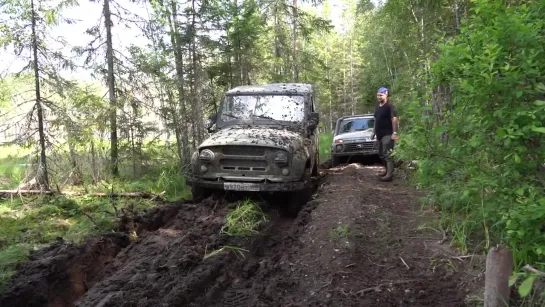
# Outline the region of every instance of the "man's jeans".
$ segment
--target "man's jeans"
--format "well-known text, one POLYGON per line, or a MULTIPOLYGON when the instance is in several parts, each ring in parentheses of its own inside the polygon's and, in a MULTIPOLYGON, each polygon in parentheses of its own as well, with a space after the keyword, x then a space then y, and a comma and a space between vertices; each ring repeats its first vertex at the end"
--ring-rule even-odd
POLYGON ((392 153, 394 148, 395 142, 391 137, 391 135, 386 135, 379 139, 377 136, 378 150, 379 157, 385 162, 392 161, 394 160, 391 156, 392 153))

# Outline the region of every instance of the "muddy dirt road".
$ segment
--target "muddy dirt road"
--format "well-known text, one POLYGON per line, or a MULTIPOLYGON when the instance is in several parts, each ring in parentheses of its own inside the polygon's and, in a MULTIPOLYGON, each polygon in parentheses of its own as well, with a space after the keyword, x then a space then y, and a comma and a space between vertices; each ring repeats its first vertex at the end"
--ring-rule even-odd
POLYGON ((144 217, 127 221, 122 228, 128 233, 136 230, 137 238, 110 236, 91 240, 82 247, 73 247, 60 242, 47 250, 39 252, 14 280, 10 292, 0 299, 0 306, 78 306, 82 307, 133 306, 222 306, 339 306, 467 306, 467 285, 462 282, 465 275, 453 263, 453 252, 439 243, 443 236, 435 232, 419 231, 418 227, 428 219, 419 209, 416 192, 400 183, 381 183, 376 180, 377 168, 352 164, 343 168, 325 170, 314 199, 305 206, 295 219, 279 214, 274 206, 267 208, 271 221, 260 235, 249 238, 232 238, 219 233, 231 204, 211 200, 201 204, 172 204, 160 207, 144 217), (204 259, 204 255, 227 245, 246 249, 242 254, 227 251, 204 259))

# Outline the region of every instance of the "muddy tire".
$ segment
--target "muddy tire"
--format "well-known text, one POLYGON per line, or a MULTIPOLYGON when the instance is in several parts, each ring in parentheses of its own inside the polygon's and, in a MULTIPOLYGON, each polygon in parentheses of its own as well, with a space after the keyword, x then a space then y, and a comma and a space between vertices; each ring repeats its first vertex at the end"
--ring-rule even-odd
POLYGON ((308 186, 301 190, 288 193, 287 198, 287 214, 291 217, 296 217, 301 209, 307 202, 311 200, 312 196, 311 171, 311 170, 307 168, 304 175, 303 174, 303 179, 308 182, 308 186))
POLYGON ((210 189, 199 186, 192 186, 191 189, 192 196, 192 200, 197 203, 202 201, 212 195, 212 191, 210 189))
POLYGON ((332 166, 333 167, 337 167, 340 163, 341 165, 341 158, 337 156, 333 156, 331 160, 332 166))
POLYGON ((318 170, 319 162, 319 157, 320 156, 316 155, 314 166, 312 170, 312 176, 318 176, 319 174, 318 170))

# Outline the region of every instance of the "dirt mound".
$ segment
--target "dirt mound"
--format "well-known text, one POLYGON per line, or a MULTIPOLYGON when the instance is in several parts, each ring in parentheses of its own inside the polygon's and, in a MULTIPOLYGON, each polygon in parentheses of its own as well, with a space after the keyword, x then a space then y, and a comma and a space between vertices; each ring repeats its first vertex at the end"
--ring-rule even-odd
POLYGON ((103 269, 121 250, 129 245, 129 239, 125 234, 114 233, 98 237, 94 237, 87 240, 80 246, 66 243, 60 240, 52 245, 33 254, 29 262, 22 267, 10 283, 10 292, 0 298, 0 306, 8 306, 12 307, 23 306, 27 307, 38 306, 53 306, 58 307, 73 306, 73 301, 82 296, 99 279, 103 269))
MULTIPOLYGON (((314 306, 468 306, 465 302, 466 292, 459 286, 462 268, 454 271, 451 259, 454 254, 437 243, 441 238, 440 234, 418 231, 418 227, 427 217, 420 216, 416 192, 398 183, 380 183, 376 179, 379 168, 354 165, 327 170, 312 201, 305 205, 294 220, 278 212, 282 204, 263 207, 270 215, 270 222, 256 237, 228 237, 220 232, 231 203, 209 200, 202 204, 184 203, 159 207, 145 217, 125 218, 120 229, 138 234, 136 240, 114 256, 107 257, 110 262, 98 270, 85 289, 77 293, 61 288, 37 288, 44 298, 30 306, 42 306, 59 298, 67 297, 63 306, 189 306, 210 307, 314 306)), ((65 272, 82 261, 75 258, 59 270, 65 272)), ((20 276, 32 276, 32 272, 23 270, 20 276)), ((20 291, 11 293, 11 298, 20 295, 20 291)), ((69 285, 70 278, 59 279, 69 285)), ((48 259, 44 250, 40 259, 48 259)), ((26 296, 36 295, 27 291, 26 296)), ((5 306, 20 306, 14 303, 5 306)))

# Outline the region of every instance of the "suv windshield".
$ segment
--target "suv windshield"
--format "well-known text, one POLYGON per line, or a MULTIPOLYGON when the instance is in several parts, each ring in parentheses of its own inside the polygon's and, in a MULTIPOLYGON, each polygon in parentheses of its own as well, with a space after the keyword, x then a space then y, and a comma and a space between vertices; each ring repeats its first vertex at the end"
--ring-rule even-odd
POLYGON ((255 118, 276 121, 299 122, 304 119, 304 96, 290 95, 241 95, 239 96, 226 96, 221 113, 221 121, 242 120, 255 118))
POLYGON ((371 129, 373 129, 374 123, 375 122, 374 118, 368 117, 366 118, 349 118, 345 119, 340 122, 337 134, 341 134, 346 133, 357 131, 363 131, 371 129))

